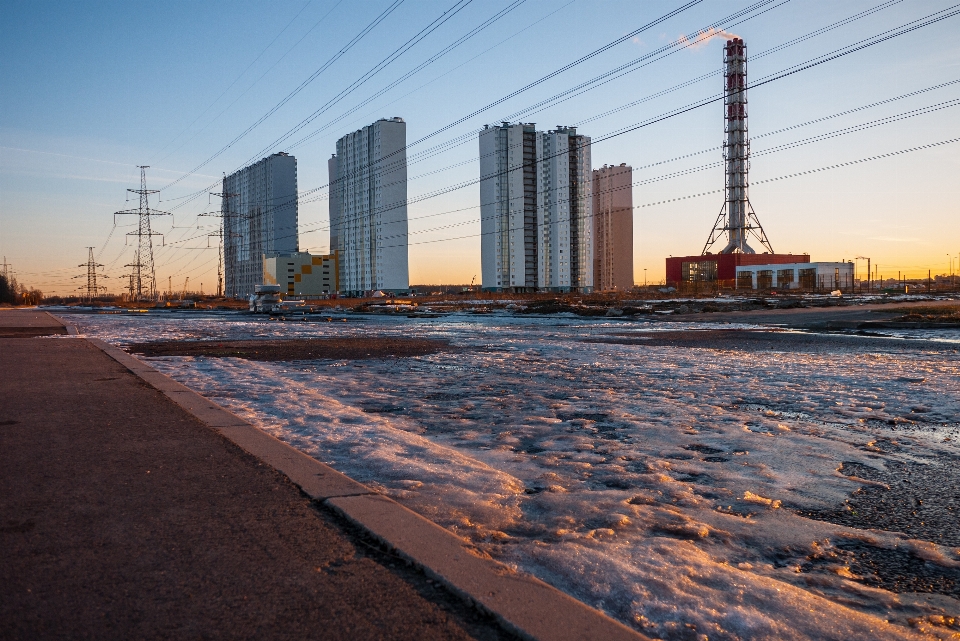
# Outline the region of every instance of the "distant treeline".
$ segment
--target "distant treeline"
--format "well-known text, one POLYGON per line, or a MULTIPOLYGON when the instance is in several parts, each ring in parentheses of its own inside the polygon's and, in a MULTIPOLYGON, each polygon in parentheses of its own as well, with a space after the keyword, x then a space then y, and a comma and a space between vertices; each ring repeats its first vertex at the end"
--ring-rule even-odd
POLYGON ((0 274, 0 304, 4 304, 15 305, 19 304, 26 305, 36 305, 40 303, 43 298, 43 294, 39 290, 31 289, 17 283, 16 279, 12 277, 8 277, 0 274))

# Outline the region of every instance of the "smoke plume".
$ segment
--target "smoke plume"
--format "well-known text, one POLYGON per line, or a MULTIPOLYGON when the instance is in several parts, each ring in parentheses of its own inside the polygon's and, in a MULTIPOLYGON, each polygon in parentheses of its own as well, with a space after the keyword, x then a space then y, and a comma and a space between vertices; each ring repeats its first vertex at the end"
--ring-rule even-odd
POLYGON ((691 38, 689 38, 685 35, 681 35, 677 41, 681 46, 695 48, 701 47, 714 38, 732 39, 741 37, 735 34, 719 29, 711 28, 705 31, 701 31, 691 38))

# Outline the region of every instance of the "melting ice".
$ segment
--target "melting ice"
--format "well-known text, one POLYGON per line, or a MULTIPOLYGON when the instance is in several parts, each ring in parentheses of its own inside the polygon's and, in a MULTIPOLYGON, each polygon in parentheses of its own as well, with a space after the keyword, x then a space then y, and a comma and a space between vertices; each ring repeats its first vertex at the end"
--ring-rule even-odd
POLYGON ((649 635, 671 639, 884 639, 928 638, 907 619, 925 614, 960 614, 960 601, 943 596, 935 604, 864 585, 840 562, 817 573, 801 572, 803 561, 848 538, 882 547, 925 546, 928 561, 960 569, 960 550, 908 541, 906 535, 850 528, 798 517, 796 510, 835 507, 865 482, 838 472, 843 461, 882 468, 886 459, 930 460, 945 451, 956 454, 960 424, 960 370, 955 354, 896 350, 802 353, 587 343, 582 339, 650 328, 624 321, 457 315, 431 320, 372 317, 350 323, 280 323, 241 317, 77 315, 80 331, 121 344, 147 340, 385 334, 449 339, 458 351, 405 359, 268 363, 212 358, 151 358, 154 366, 311 455, 376 488, 471 541, 504 563, 535 575, 649 635), (910 427, 911 408, 927 407, 922 429, 910 427), (877 439, 896 440, 897 452, 879 452, 877 439))

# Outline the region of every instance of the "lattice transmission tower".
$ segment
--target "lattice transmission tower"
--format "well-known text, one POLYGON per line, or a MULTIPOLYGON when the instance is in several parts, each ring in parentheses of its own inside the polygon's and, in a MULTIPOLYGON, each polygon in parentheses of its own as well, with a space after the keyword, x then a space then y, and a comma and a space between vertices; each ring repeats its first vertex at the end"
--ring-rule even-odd
POLYGON ((228 220, 241 216, 237 213, 232 211, 230 203, 231 199, 239 197, 240 193, 234 193, 226 191, 226 179, 224 179, 224 190, 219 193, 211 193, 210 195, 222 198, 221 212, 204 212, 198 216, 213 216, 221 219, 219 231, 207 234, 209 247, 209 238, 214 237, 219 238, 218 251, 218 277, 217 298, 222 297, 224 293, 224 237, 243 237, 239 233, 228 230, 228 220))
MULTIPOLYGON (((79 288, 81 291, 85 290, 87 299, 91 301, 100 294, 101 290, 106 290, 105 286, 98 286, 97 279, 97 267, 103 268, 105 266, 96 262, 93 251, 94 247, 88 247, 88 262, 77 266, 87 268, 86 277, 87 281, 86 285, 79 288)), ((100 278, 107 278, 107 275, 101 275, 100 278)), ((74 278, 84 278, 81 275, 74 278)))
POLYGON ((147 190, 146 185, 145 170, 150 166, 138 166, 141 171, 141 189, 127 189, 128 192, 139 194, 140 200, 139 208, 115 212, 115 223, 117 215, 135 215, 139 217, 137 232, 128 232, 127 236, 137 236, 136 260, 124 266, 133 268, 131 276, 133 282, 132 295, 139 299, 157 300, 157 292, 153 251, 153 236, 164 236, 151 230, 151 216, 173 216, 173 214, 149 208, 148 198, 150 194, 157 194, 160 190, 147 190))

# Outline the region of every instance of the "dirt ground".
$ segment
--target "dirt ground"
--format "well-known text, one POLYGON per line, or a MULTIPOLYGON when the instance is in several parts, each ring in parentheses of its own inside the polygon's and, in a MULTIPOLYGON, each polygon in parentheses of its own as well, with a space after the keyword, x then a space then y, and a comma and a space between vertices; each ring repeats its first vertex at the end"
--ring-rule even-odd
POLYGON ((414 338, 384 337, 331 337, 329 338, 258 340, 208 341, 168 341, 132 344, 126 349, 130 352, 150 357, 167 356, 191 356, 230 357, 261 361, 311 360, 315 359, 348 360, 375 358, 420 356, 453 349, 446 341, 414 338))
POLYGON ((919 339, 894 341, 865 332, 853 333, 814 333, 779 330, 704 329, 700 330, 621 332, 584 340, 584 342, 632 345, 651 347, 672 347, 732 350, 749 352, 768 351, 815 353, 860 352, 907 352, 926 351, 956 353, 960 350, 956 344, 919 339))

